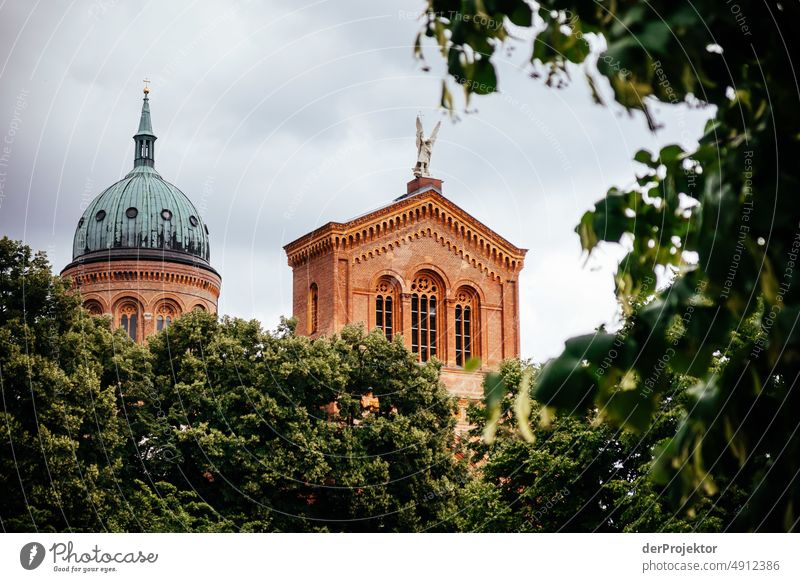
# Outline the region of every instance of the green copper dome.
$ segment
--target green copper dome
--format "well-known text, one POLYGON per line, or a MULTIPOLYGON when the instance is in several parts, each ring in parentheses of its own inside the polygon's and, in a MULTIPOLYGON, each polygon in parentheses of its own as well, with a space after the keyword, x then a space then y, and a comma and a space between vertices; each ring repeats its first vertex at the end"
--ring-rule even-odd
POLYGON ((73 261, 97 252, 140 256, 157 254, 165 258, 195 262, 198 258, 207 264, 210 256, 208 231, 197 210, 188 197, 173 185, 163 179, 154 168, 154 144, 156 137, 152 132, 148 97, 145 93, 139 129, 135 136, 136 150, 133 170, 122 179, 105 190, 90 203, 80 219, 74 236, 73 261))

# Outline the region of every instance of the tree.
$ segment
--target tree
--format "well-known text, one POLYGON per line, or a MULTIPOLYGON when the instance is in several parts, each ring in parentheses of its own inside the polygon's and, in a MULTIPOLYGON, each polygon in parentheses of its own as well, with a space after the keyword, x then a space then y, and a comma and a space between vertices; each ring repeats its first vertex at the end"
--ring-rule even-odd
MULTIPOLYGON (((653 451, 674 433, 684 412, 685 392, 680 382, 674 382, 675 390, 664 401, 649 430, 640 436, 599 422, 598 410, 581 417, 571 416, 555 417, 548 426, 537 426, 529 440, 515 438, 515 409, 524 373, 538 373, 537 367, 511 359, 502 364, 499 374, 505 388, 497 426, 498 438, 490 444, 476 437, 471 442, 472 460, 478 468, 476 479, 468 485, 458 525, 462 531, 528 532, 717 531, 729 525, 742 501, 739 489, 731 488, 715 500, 704 500, 691 516, 681 516, 680 501, 672 498, 647 478, 648 468, 653 451)), ((481 406, 472 406, 469 413, 474 426, 472 436, 477 437, 483 433, 491 410, 481 406)), ((529 421, 538 418, 542 411, 535 401, 529 413, 529 421)))
POLYGON ((439 364, 432 362, 420 366, 399 340, 389 343, 379 331, 367 335, 361 327, 347 327, 337 336, 314 340, 294 335, 292 322, 283 322, 276 332, 263 332, 259 323, 198 312, 187 313, 142 347, 111 327, 109 317, 89 317, 67 281, 52 276, 45 256, 6 238, 0 241, 0 388, 3 402, 0 465, 0 523, 6 531, 399 531, 451 530, 460 492, 469 475, 454 438, 455 402, 439 381, 439 364))
POLYGON ((111 332, 109 318, 92 318, 80 306, 80 297, 70 291, 69 282, 53 276, 44 253, 33 254, 29 247, 4 237, 0 242, 0 376, 0 393, 2 397, 0 455, 0 524, 5 531, 136 531, 167 528, 155 523, 170 523, 169 530, 208 528, 202 517, 209 511, 192 493, 168 487, 164 496, 156 492, 150 480, 135 480, 142 474, 126 416, 125 393, 134 394, 142 389, 150 369, 148 352, 118 332, 111 332))
POLYGON ((456 508, 457 485, 466 479, 466 467, 454 457, 454 403, 438 379, 439 368, 433 363, 420 366, 399 341, 388 342, 380 332, 365 334, 361 327, 346 327, 339 335, 312 340, 294 335, 287 324, 277 333, 264 332, 257 322, 215 317, 206 313, 185 314, 165 332, 150 339, 156 389, 170 430, 153 446, 156 451, 175 451, 172 464, 160 462, 155 451, 151 462, 172 484, 198 492, 233 528, 251 531, 414 531, 424 529, 443 529, 456 508))
MULTIPOLYGON (((462 86, 466 95, 494 93, 498 86, 492 55, 512 41, 515 26, 535 29, 531 58, 533 76, 556 88, 582 74, 600 104, 608 86, 615 101, 631 111, 641 111, 651 130, 660 126, 650 111, 653 102, 717 107, 695 152, 671 145, 654 154, 642 150, 634 157, 643 167, 632 189, 611 188, 576 227, 583 248, 590 253, 600 244, 629 241, 631 248, 615 275, 617 294, 629 324, 625 333, 600 332, 568 341, 564 353, 543 368, 534 396, 544 404, 568 413, 599 407, 613 424, 637 431, 649 425, 670 387, 662 370, 696 378, 684 420, 658 457, 652 478, 674 490, 688 507, 719 490, 718 479, 735 474, 751 495, 739 515, 741 526, 753 530, 797 530, 800 514, 800 432, 796 410, 800 401, 796 388, 800 367, 799 304, 800 282, 795 274, 800 241, 800 207, 792 196, 800 178, 796 164, 800 126, 796 77, 790 57, 798 52, 798 36, 791 31, 800 11, 796 3, 769 4, 746 0, 722 8, 714 2, 541 0, 534 11, 524 0, 429 0, 416 50, 422 57, 422 35, 434 38, 447 61, 449 78, 462 86), (755 318, 759 333, 741 342, 740 327, 755 318), (656 288, 657 274, 663 270, 672 277, 664 288, 656 288)), ((442 105, 454 108, 453 96, 445 83, 442 105)))

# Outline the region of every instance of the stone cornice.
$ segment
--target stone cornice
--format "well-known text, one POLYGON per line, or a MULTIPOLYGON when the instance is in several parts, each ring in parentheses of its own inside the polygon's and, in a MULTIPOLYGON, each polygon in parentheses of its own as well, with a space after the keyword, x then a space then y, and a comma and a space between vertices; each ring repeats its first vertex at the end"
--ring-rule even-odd
POLYGON ((512 279, 524 267, 524 258, 514 257, 507 257, 503 260, 494 260, 471 251, 463 245, 454 243, 451 237, 442 234, 429 226, 419 224, 420 228, 413 231, 406 230, 399 236, 376 241, 368 241, 351 255, 353 264, 362 263, 386 253, 398 250, 401 245, 410 244, 416 240, 428 238, 445 248, 491 279, 502 282, 512 279))
POLYGON ((336 251, 349 251, 358 249, 363 246, 367 248, 383 241, 389 242, 398 236, 400 230, 424 221, 435 224, 441 235, 459 239, 459 246, 465 248, 470 247, 474 254, 481 254, 490 260, 512 271, 521 269, 527 249, 518 248, 432 188, 425 191, 401 198, 392 203, 347 222, 330 222, 284 246, 290 266, 295 267, 314 257, 336 251))
POLYGON ((172 263, 180 264, 207 271, 219 278, 219 274, 205 259, 185 253, 172 251, 167 249, 125 248, 113 248, 105 250, 96 251, 79 256, 75 259, 62 270, 62 274, 78 266, 99 263, 105 263, 109 269, 118 261, 152 263, 162 263, 166 265, 172 263))
POLYGON ((216 297, 220 295, 221 280, 218 274, 212 270, 204 269, 183 264, 174 264, 152 261, 132 261, 118 260, 110 264, 106 263, 96 262, 86 264, 78 263, 72 263, 62 271, 61 276, 71 278, 74 288, 89 287, 119 282, 124 282, 128 284, 150 282, 185 285, 195 287, 209 292, 216 297))

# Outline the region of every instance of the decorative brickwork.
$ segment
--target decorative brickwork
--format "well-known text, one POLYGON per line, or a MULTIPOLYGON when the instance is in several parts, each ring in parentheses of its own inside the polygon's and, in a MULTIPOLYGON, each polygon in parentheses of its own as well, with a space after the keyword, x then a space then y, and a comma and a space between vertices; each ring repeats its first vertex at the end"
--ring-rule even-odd
POLYGON ((115 326, 124 329, 132 339, 141 343, 148 336, 169 326, 171 322, 185 312, 198 309, 216 313, 221 283, 220 277, 212 268, 174 262, 114 258, 106 261, 84 262, 73 262, 62 271, 62 276, 71 278, 74 287, 81 292, 84 306, 93 315, 110 315, 115 326))
POLYGON ((480 398, 482 374, 465 372, 462 367, 471 356, 481 358, 484 369, 497 366, 501 360, 520 356, 518 280, 527 250, 516 247, 443 196, 441 180, 421 176, 408 183, 407 193, 384 207, 344 223, 331 222, 283 247, 293 270, 293 314, 298 320, 298 331, 314 337, 336 333, 347 323, 363 322, 370 330, 380 328, 388 335, 402 335, 405 345, 423 361, 435 356, 444 363, 442 380, 463 403, 480 398), (314 312, 317 326, 310 326, 308 318, 314 312), (311 306, 312 288, 315 305, 311 306))
POLYGON ((123 330, 132 340, 142 343, 152 334, 168 329, 175 319, 190 310, 202 310, 216 313, 222 278, 209 264, 210 249, 208 228, 187 196, 163 179, 154 168, 154 146, 156 138, 152 129, 148 91, 146 86, 138 132, 134 137, 136 145, 133 170, 122 179, 99 194, 87 207, 78 222, 73 241, 73 261, 62 270, 62 276, 70 278, 75 289, 81 291, 84 307, 93 315, 110 315, 114 326, 123 330))

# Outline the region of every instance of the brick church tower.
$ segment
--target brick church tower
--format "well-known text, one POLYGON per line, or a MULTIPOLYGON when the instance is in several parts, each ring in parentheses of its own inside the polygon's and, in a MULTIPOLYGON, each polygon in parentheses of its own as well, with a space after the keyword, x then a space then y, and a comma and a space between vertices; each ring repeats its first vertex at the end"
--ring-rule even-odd
POLYGON ((72 262, 63 269, 61 275, 72 279, 73 285, 81 291, 84 306, 92 315, 110 315, 115 327, 122 328, 132 340, 142 343, 148 335, 166 329, 173 320, 188 310, 203 310, 216 313, 222 278, 209 264, 210 250, 208 230, 196 208, 185 194, 161 177, 154 167, 155 136, 152 129, 148 92, 146 86, 139 127, 134 139, 136 145, 133 168, 125 177, 102 192, 88 206, 78 222, 74 237, 72 262))
POLYGON ((403 343, 422 361, 435 357, 443 362, 442 380, 451 392, 459 398, 462 418, 467 401, 482 398, 482 374, 464 372, 464 362, 473 357, 480 358, 484 370, 497 366, 501 360, 520 356, 518 277, 527 254, 443 196, 441 179, 420 175, 407 184, 407 192, 381 208, 345 222, 330 222, 284 246, 293 274, 293 314, 298 320, 297 332, 312 337, 336 333, 346 324, 363 322, 368 330, 381 329, 389 339, 401 334, 403 343))

